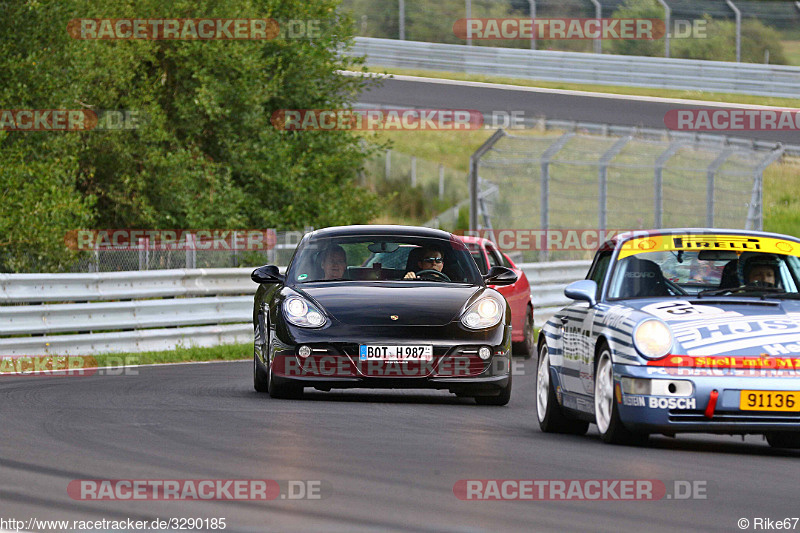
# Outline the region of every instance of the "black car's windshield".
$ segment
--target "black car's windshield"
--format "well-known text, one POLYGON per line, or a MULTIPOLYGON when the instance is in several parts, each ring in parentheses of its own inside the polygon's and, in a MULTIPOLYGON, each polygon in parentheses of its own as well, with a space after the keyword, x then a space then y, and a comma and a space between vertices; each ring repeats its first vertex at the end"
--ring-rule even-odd
POLYGON ((615 267, 609 290, 609 299, 679 295, 706 296, 765 296, 782 298, 798 298, 800 281, 800 259, 796 256, 779 253, 777 249, 769 252, 713 249, 709 250, 668 250, 621 254, 615 267))
POLYGON ((290 283, 302 283, 332 281, 399 281, 411 283, 430 281, 445 283, 459 283, 482 284, 482 278, 470 253, 459 240, 424 237, 381 235, 349 235, 336 237, 312 237, 300 245, 289 268, 288 279, 290 283))

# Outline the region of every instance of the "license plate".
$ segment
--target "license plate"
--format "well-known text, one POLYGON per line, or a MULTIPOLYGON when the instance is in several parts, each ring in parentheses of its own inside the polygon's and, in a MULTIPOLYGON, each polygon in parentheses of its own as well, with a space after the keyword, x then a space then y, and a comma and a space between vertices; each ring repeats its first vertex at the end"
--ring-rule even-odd
POLYGON ((374 360, 383 361, 432 361, 432 345, 360 345, 359 359, 362 361, 374 360))
POLYGON ((770 391, 742 390, 740 396, 740 410, 765 411, 800 411, 800 392, 796 391, 770 391))

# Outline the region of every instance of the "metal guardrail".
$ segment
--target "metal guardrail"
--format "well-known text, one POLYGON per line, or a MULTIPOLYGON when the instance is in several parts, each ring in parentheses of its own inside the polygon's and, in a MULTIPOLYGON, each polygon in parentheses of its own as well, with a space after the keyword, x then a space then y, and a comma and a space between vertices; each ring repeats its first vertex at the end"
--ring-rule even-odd
MULTIPOLYGON (((122 272, 83 274, 0 274, 0 355, 77 355, 168 350, 180 345, 210 346, 233 343, 246 343, 252 340, 252 302, 255 286, 250 279, 250 269, 231 268, 122 272)), ((521 264, 531 284, 538 326, 568 301, 563 295, 563 288, 569 282, 584 278, 590 262, 584 261, 521 264)))
POLYGON ((361 37, 356 37, 354 46, 347 52, 352 55, 366 55, 369 66, 427 69, 564 82, 617 85, 684 90, 712 91, 767 96, 797 98, 800 85, 800 67, 698 60, 534 50, 446 44, 361 37))
POLYGON ((572 301, 564 295, 564 289, 571 281, 584 280, 592 261, 580 260, 578 261, 558 261, 542 263, 526 263, 516 265, 525 272, 531 287, 531 291, 534 307, 534 320, 535 326, 540 327, 557 311, 572 301))

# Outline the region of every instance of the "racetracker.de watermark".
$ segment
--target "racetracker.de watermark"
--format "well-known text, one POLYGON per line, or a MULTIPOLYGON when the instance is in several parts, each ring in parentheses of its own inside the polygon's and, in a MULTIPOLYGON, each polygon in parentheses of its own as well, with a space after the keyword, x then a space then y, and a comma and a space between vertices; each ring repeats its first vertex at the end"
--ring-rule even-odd
POLYGON ((379 130, 398 131, 405 130, 420 131, 443 130, 451 131, 481 129, 484 124, 483 114, 476 110, 453 109, 283 109, 274 111, 271 117, 271 123, 276 129, 291 131, 352 131, 379 130))
POLYGON ((467 237, 477 237, 486 238, 495 242, 499 250, 505 252, 528 251, 595 251, 608 240, 622 233, 630 233, 640 237, 646 237, 651 233, 643 230, 613 229, 550 229, 546 230, 526 229, 483 229, 479 230, 466 230, 456 234, 467 237))
POLYGON ((138 375, 138 370, 135 366, 139 360, 134 356, 104 356, 102 360, 104 366, 99 366, 98 360, 94 356, 42 355, 0 355, 0 376, 57 376, 80 377, 98 375, 138 375))
POLYGON ((735 109, 700 110, 696 109, 673 109, 667 112, 664 117, 664 124, 669 130, 684 131, 718 131, 722 132, 739 131, 795 131, 800 130, 800 110, 790 109, 765 110, 761 109, 735 109))
POLYGON ((332 484, 322 480, 229 479, 84 479, 71 481, 67 487, 68 496, 74 500, 110 501, 123 500, 197 501, 220 500, 265 501, 281 499, 294 500, 318 500, 328 497, 332 494, 332 484))
POLYGON ((662 38, 665 34, 665 22, 659 19, 639 18, 625 19, 615 18, 468 18, 457 20, 453 26, 453 34, 460 39, 489 40, 537 39, 560 40, 579 40, 592 39, 615 40, 652 40, 662 38))
POLYGON ((213 229, 191 230, 174 229, 160 230, 134 229, 107 229, 103 230, 70 230, 65 235, 64 242, 68 249, 85 251, 94 250, 171 250, 175 251, 186 250, 225 251, 233 250, 264 251, 273 249, 277 241, 277 235, 274 229, 261 230, 255 229, 213 229))
POLYGON ((67 132, 97 130, 126 130, 139 129, 144 119, 137 110, 44 109, 1 109, 0 114, 0 130, 25 132, 40 131, 62 131, 67 132))
POLYGON ((323 34, 323 20, 317 19, 229 18, 219 18, 111 19, 80 18, 70 20, 67 25, 67 32, 73 39, 90 40, 256 40, 321 38, 323 34))
POLYGON ((466 479, 455 482, 452 493, 460 500, 475 501, 619 501, 690 500, 708 500, 708 482, 703 480, 683 480, 665 481, 653 479, 466 479))

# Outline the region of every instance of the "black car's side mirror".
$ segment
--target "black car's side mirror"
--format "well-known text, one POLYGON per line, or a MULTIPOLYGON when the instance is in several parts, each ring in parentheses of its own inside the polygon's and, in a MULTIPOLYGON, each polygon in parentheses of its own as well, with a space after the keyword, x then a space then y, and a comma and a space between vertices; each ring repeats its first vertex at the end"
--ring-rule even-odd
POLYGON ((255 269, 251 274, 251 279, 255 282, 260 284, 281 283, 285 282, 285 276, 279 272, 278 266, 272 265, 266 265, 255 269))
POLYGON ((512 270, 506 267, 500 266, 493 266, 486 275, 482 276, 487 285, 496 285, 501 286, 514 284, 518 279, 517 274, 512 270))

